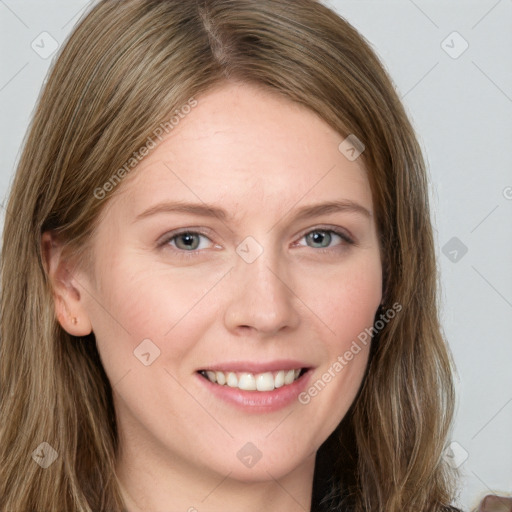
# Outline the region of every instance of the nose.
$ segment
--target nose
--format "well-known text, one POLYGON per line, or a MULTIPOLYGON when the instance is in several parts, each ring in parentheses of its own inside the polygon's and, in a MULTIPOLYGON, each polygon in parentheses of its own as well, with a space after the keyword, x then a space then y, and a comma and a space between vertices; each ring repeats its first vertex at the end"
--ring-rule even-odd
POLYGON ((270 254, 270 251, 265 251, 251 264, 238 257, 230 279, 230 297, 224 315, 225 326, 229 331, 239 335, 247 335, 251 331, 258 336, 270 338, 285 329, 292 330, 299 326, 300 316, 296 306, 299 301, 293 291, 293 282, 285 261, 279 261, 278 257, 270 254))

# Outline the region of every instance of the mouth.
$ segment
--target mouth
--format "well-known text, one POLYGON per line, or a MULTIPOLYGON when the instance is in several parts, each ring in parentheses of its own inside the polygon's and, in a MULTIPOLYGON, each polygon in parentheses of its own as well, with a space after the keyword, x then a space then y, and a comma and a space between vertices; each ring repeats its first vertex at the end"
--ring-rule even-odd
POLYGON ((210 382, 219 386, 234 388, 244 391, 251 391, 268 392, 291 385, 302 377, 308 370, 308 368, 297 368, 293 369, 286 369, 257 373, 230 371, 210 370, 204 369, 196 372, 210 382))

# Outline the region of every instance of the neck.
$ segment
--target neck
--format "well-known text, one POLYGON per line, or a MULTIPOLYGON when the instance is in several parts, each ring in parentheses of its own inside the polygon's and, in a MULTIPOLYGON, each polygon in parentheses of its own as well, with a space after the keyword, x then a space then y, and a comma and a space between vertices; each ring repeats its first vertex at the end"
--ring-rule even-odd
POLYGON ((310 512, 311 506, 315 454, 311 455, 305 462, 290 473, 278 479, 273 478, 269 473, 265 481, 242 481, 231 478, 230 474, 222 475, 202 468, 184 467, 174 462, 170 464, 152 459, 151 463, 138 453, 136 458, 130 457, 129 461, 137 461, 129 463, 126 456, 118 461, 117 470, 119 484, 125 505, 124 512, 212 512, 220 510, 244 510, 244 512, 259 512, 263 509, 267 512, 310 512))

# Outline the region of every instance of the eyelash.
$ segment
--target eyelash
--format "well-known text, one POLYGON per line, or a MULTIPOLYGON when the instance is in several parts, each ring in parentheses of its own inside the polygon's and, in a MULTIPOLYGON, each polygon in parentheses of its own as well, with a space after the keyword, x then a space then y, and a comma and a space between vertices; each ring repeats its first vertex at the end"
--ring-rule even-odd
MULTIPOLYGON (((209 239, 206 233, 199 231, 194 231, 190 229, 184 229, 177 232, 173 232, 166 236, 164 240, 158 244, 158 248, 171 247, 173 251, 177 253, 179 257, 188 258, 192 258, 201 255, 202 250, 197 249, 188 251, 177 248, 173 248, 169 244, 171 241, 183 234, 200 235, 209 239)), ((338 248, 346 244, 349 245, 355 245, 355 242, 344 232, 340 230, 332 228, 326 228, 318 227, 303 234, 301 239, 312 233, 318 232, 334 234, 339 236, 344 243, 338 245, 333 247, 321 248, 316 248, 316 253, 317 252, 324 253, 330 253, 334 251, 338 248)), ((310 248, 315 249, 315 248, 311 247, 310 248)))

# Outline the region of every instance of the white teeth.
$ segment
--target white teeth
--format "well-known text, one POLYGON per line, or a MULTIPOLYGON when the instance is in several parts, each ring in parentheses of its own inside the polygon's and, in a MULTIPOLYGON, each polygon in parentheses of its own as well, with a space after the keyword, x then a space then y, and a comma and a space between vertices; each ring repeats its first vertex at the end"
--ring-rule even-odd
POLYGON ((245 390, 247 391, 256 390, 256 381, 254 375, 253 375, 249 373, 243 373, 240 377, 238 385, 239 389, 245 390))
POLYGON ((257 376, 256 381, 256 389, 259 391, 272 391, 275 387, 275 380, 271 372, 266 372, 257 376))
POLYGON ((275 378, 275 388, 279 388, 283 386, 284 384, 284 380, 285 374, 284 370, 282 370, 278 372, 275 378))
POLYGON ((238 379, 235 373, 230 372, 227 376, 227 385, 230 387, 238 387, 238 379))
POLYGON ((284 379, 284 383, 287 385, 291 384, 294 381, 295 377, 295 371, 293 370, 289 370, 286 374, 284 379))
POLYGON ((293 369, 289 370, 282 370, 274 372, 267 372, 256 374, 245 372, 236 373, 234 372, 210 371, 210 370, 201 372, 212 382, 221 385, 226 385, 233 388, 237 388, 246 391, 256 391, 267 392, 291 384, 300 377, 301 369, 293 369))

